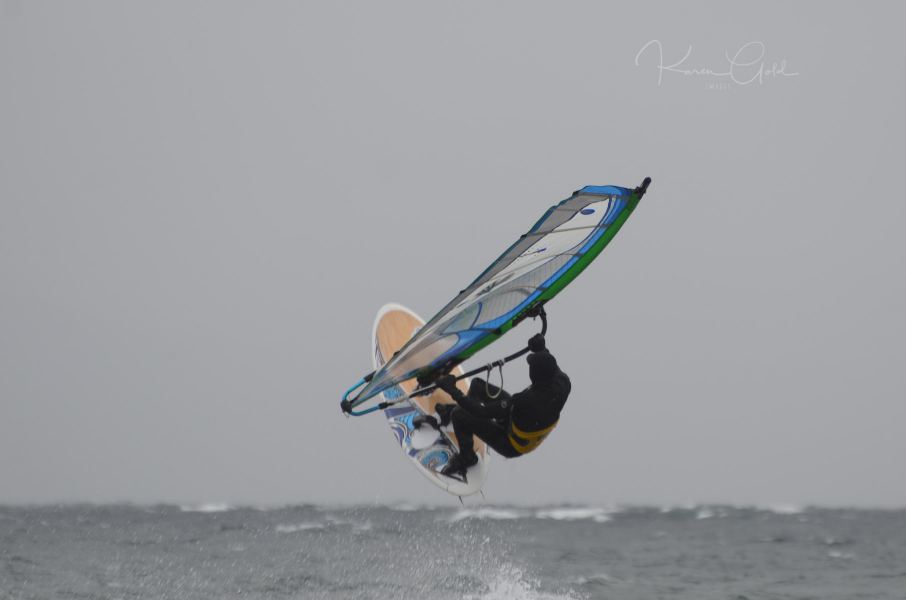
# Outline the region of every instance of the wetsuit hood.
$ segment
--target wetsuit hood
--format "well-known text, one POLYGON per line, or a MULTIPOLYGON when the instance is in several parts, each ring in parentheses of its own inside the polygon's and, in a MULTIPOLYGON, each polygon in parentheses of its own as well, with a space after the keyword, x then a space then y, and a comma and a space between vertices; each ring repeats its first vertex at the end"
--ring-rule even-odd
POLYGON ((531 382, 536 385, 551 382, 559 369, 556 360, 548 351, 529 353, 527 360, 529 367, 529 374, 531 382))

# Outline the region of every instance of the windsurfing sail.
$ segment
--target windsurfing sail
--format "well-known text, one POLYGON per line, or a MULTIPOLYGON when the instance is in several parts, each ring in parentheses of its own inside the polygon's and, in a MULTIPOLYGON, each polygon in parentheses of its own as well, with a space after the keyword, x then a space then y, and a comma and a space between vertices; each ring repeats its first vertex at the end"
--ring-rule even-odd
POLYGON ((651 178, 646 178, 642 185, 634 189, 612 186, 587 186, 545 212, 539 220, 471 283, 444 307, 378 370, 367 376, 346 392, 342 405, 345 412, 404 381, 416 377, 425 382, 446 372, 495 341, 557 294, 593 261, 620 229, 647 190, 651 178), (354 397, 348 397, 361 387, 354 397))

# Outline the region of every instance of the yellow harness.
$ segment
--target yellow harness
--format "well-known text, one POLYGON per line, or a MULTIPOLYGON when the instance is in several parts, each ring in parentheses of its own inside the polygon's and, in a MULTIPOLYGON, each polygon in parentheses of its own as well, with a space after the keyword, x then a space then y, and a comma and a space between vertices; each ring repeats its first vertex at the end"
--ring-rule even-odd
POLYGON ((514 449, 521 454, 530 452, 537 448, 557 425, 558 421, 541 430, 528 432, 520 430, 516 425, 511 422, 509 428, 508 437, 511 444, 514 449))

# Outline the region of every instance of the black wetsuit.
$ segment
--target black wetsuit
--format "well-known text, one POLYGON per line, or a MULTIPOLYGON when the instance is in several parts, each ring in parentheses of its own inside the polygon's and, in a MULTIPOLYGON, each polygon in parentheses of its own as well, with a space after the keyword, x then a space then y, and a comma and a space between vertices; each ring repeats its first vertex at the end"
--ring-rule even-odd
POLYGON ((551 379, 543 383, 534 383, 524 390, 512 395, 478 378, 472 380, 468 394, 464 395, 457 389, 452 389, 451 397, 460 405, 452 411, 451 419, 461 454, 465 456, 474 453, 473 435, 477 436, 504 457, 513 458, 534 450, 554 428, 571 389, 571 384, 567 375, 558 369, 551 379))

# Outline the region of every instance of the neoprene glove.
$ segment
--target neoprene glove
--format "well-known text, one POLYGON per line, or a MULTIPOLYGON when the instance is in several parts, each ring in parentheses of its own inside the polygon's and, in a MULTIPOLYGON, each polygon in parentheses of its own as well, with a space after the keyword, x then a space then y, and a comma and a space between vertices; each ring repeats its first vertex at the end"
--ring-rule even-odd
POLYGON ((452 374, 447 374, 440 377, 435 381, 435 385, 439 388, 449 393, 453 390, 457 389, 456 386, 456 379, 452 374))
POLYGON ((546 348, 545 337, 539 333, 531 337, 528 341, 528 347, 531 352, 543 352, 546 348))

